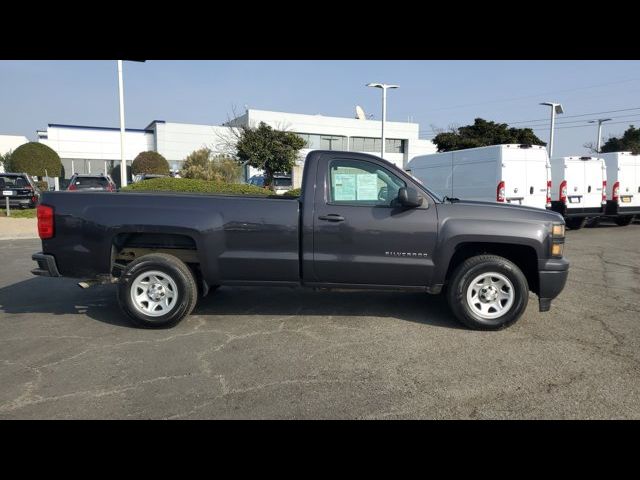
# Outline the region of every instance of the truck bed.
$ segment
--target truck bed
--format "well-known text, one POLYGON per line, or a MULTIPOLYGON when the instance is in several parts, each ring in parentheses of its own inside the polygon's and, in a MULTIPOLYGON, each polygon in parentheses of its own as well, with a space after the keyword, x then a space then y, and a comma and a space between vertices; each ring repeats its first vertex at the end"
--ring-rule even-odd
POLYGON ((61 275, 78 278, 95 276, 96 272, 109 274, 113 246, 157 241, 158 235, 172 240, 166 246, 176 245, 197 250, 203 276, 209 284, 219 284, 223 278, 228 285, 241 280, 243 284, 254 282, 299 282, 299 200, 294 197, 258 197, 177 193, 45 192, 41 203, 54 205, 56 230, 53 238, 43 240, 43 253, 55 253, 61 275))

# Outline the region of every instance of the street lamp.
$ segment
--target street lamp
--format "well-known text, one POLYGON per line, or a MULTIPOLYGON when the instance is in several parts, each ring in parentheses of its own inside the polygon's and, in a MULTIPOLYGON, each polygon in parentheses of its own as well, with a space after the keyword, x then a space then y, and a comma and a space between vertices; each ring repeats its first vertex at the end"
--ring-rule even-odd
POLYGON ((554 135, 555 115, 558 114, 562 114, 564 113, 562 105, 558 103, 548 102, 544 102, 539 104, 541 105, 551 106, 551 117, 550 138, 548 152, 549 158, 551 158, 553 153, 553 144, 554 135))
POLYGON ((597 145, 597 149, 596 153, 600 154, 601 143, 601 139, 602 123, 612 120, 611 118, 607 118, 605 119, 592 120, 587 123, 598 123, 597 145))
POLYGON ((385 159, 384 158, 385 146, 385 133, 386 111, 386 101, 387 89, 392 89, 399 88, 399 86, 395 85, 380 83, 370 83, 365 86, 379 88, 382 90, 382 121, 381 144, 382 142, 381 151, 381 158, 385 159))
MULTIPOLYGON (((125 127, 124 101, 123 82, 122 70, 123 64, 123 60, 117 60, 117 64, 119 88, 119 101, 120 123, 120 149, 121 163, 120 167, 121 187, 125 187, 127 185, 126 164, 124 151, 125 127)), ((131 60, 138 62, 143 62, 146 60, 131 60)))

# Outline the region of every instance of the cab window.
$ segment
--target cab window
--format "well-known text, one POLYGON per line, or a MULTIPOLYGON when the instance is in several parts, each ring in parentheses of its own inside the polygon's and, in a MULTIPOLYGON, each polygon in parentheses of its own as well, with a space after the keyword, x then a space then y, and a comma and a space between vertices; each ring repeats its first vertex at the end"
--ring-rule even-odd
POLYGON ((330 203, 369 206, 389 206, 397 198, 399 189, 406 186, 405 182, 392 172, 383 167, 371 162, 356 160, 338 159, 331 162, 330 167, 330 203))

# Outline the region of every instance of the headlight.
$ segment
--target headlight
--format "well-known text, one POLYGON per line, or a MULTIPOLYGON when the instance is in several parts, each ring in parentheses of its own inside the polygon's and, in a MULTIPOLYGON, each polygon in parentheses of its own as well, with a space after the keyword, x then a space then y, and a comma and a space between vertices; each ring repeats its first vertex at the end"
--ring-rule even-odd
POLYGON ((552 227, 552 236, 555 238, 561 238, 565 236, 565 225, 563 224, 554 224, 552 227))
POLYGON ((551 247, 551 252, 550 250, 551 257, 562 257, 565 239, 565 224, 552 224, 551 247))

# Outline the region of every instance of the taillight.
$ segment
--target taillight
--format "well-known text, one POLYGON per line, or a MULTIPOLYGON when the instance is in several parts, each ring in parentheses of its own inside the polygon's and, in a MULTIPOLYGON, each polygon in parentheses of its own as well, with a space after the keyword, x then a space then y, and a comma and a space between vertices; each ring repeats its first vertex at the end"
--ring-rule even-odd
POLYGON ((566 203, 567 199, 567 181, 563 180, 560 185, 559 190, 559 198, 560 202, 565 203, 566 203))
POLYGON ((546 201, 546 207, 549 208, 551 207, 551 197, 552 181, 550 180, 547 181, 546 201))
POLYGON ((607 201, 606 197, 606 193, 607 181, 605 180, 603 180, 602 185, 602 199, 601 203, 604 205, 605 205, 607 201))
POLYGON ((75 184, 70 184, 68 188, 69 191, 76 190, 77 190, 77 188, 75 184))
POLYGON ((616 181, 613 186, 612 193, 612 199, 614 202, 618 202, 619 200, 619 181, 616 181))
POLYGON ((497 202, 505 202, 505 182, 501 180, 498 184, 497 189, 497 194, 496 199, 497 197, 497 202))
POLYGON ((35 203, 36 203, 37 199, 37 198, 36 196, 32 196, 32 202, 35 203))
POLYGON ((52 207, 45 205, 37 205, 37 215, 38 231, 40 239, 48 239, 54 237, 54 211, 52 207))

